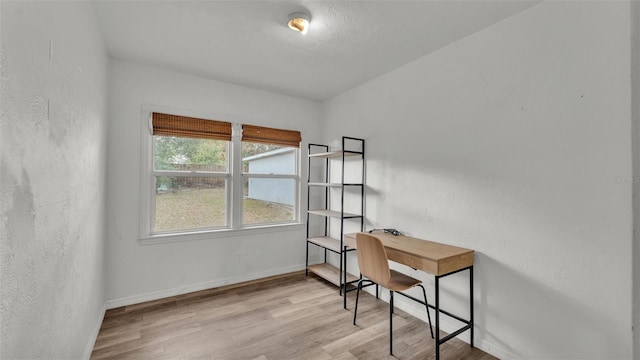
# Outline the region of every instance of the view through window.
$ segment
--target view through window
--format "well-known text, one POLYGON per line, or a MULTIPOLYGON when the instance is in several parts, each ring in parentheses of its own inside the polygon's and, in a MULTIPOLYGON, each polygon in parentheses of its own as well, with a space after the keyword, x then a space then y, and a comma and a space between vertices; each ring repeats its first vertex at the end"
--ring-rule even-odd
POLYGON ((296 131, 272 129, 247 125, 234 125, 224 122, 157 113, 153 113, 152 158, 152 181, 154 188, 149 210, 151 234, 161 234, 233 228, 295 222, 297 218, 299 179, 298 173, 300 133, 296 131), (233 147, 241 149, 235 161, 239 164, 234 164, 233 147), (231 136, 232 132, 237 133, 242 131, 244 136, 231 136), (233 192, 234 187, 242 188, 242 192, 233 192), (233 212, 234 207, 243 210, 233 212), (243 194, 236 198, 233 194, 243 194))
POLYGON ((297 153, 296 148, 267 144, 242 142, 243 164, 243 223, 246 224, 286 222, 295 220, 294 206, 297 201, 296 197, 297 153))
POLYGON ((228 190, 227 181, 229 174, 227 165, 229 141, 161 136, 154 136, 155 208, 154 231, 170 231, 205 228, 225 227, 227 223, 227 206, 228 190))

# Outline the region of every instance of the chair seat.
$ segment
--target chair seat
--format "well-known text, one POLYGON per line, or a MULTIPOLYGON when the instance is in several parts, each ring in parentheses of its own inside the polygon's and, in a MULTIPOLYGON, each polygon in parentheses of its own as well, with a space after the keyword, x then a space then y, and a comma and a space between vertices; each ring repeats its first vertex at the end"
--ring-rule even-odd
POLYGON ((384 287, 391 291, 404 291, 413 287, 421 283, 421 281, 394 270, 390 268, 391 276, 389 282, 386 284, 380 284, 384 287))

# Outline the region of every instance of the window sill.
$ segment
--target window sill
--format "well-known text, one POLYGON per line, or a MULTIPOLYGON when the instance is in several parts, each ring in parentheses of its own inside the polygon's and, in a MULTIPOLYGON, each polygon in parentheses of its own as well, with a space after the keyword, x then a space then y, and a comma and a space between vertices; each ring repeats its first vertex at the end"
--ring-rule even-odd
POLYGON ((190 232, 142 236, 138 239, 139 245, 152 245, 166 243, 203 240, 221 238, 269 233, 292 231, 299 231, 305 229, 305 224, 301 223, 294 223, 290 224, 283 224, 259 226, 249 228, 213 230, 196 232, 190 232))

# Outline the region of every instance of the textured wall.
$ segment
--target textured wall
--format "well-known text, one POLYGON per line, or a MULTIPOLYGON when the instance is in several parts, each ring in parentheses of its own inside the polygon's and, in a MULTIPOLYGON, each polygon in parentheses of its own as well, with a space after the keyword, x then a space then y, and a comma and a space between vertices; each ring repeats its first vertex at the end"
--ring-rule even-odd
MULTIPOLYGON (((304 225, 270 231, 244 232, 242 236, 232 234, 212 236, 204 239, 148 245, 142 245, 138 240, 140 233, 140 179, 143 163, 140 158, 142 134, 142 109, 153 105, 162 107, 163 111, 183 111, 225 121, 245 123, 277 128, 301 130, 303 142, 319 141, 321 128, 318 119, 319 104, 276 94, 117 60, 110 61, 108 174, 107 259, 107 289, 108 307, 116 306, 265 276, 304 268, 305 254, 304 244, 305 234, 304 225)), ((301 197, 306 200, 306 191, 301 197)))
POLYGON ((106 146, 106 55, 91 4, 87 2, 21 2, 1 1, 0 5, 1 17, 1 191, 0 209, 2 214, 0 259, 1 279, 1 358, 44 359, 60 358, 75 359, 86 357, 91 349, 104 310, 104 226, 106 146))
MULTIPOLYGON (((394 227, 411 235, 476 249, 476 344, 504 359, 628 359, 632 358, 631 311, 632 223, 631 180, 629 2, 595 2, 549 1, 536 6, 425 57, 349 91, 325 103, 324 113, 330 141, 345 133, 367 138, 367 218, 371 227, 394 227)), ((455 311, 466 314, 466 274, 443 280, 442 304, 455 311)), ((425 318, 423 309, 407 302, 405 308, 425 318)), ((404 268, 409 274, 420 276, 432 286, 433 278, 404 268)))
POLYGON ((640 2, 631 1, 631 22, 632 26, 631 43, 632 94, 633 160, 633 198, 634 220, 634 245, 633 256, 634 260, 633 283, 634 292, 633 297, 634 355, 634 359, 640 359, 640 2))

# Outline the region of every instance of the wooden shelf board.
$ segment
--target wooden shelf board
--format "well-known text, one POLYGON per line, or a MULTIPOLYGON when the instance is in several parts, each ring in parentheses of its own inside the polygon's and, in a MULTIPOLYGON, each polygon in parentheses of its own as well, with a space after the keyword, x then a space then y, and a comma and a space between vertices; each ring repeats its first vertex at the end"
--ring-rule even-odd
MULTIPOLYGON (((341 218, 341 212, 338 211, 319 209, 315 210, 308 210, 308 213, 317 215, 326 216, 334 218, 341 218)), ((342 218, 358 218, 363 216, 355 214, 348 213, 344 213, 343 215, 342 213, 342 218)))
MULTIPOLYGON (((308 270, 322 278, 332 283, 337 286, 340 286, 340 276, 339 269, 332 265, 327 263, 319 264, 308 266, 308 270)), ((347 282, 357 281, 359 278, 351 274, 347 273, 347 282)))
POLYGON ((316 237, 308 238, 307 240, 312 243, 321 247, 326 248, 337 253, 341 252, 340 241, 338 240, 330 237, 324 236, 318 236, 320 237, 316 237))
POLYGON ((345 151, 337 150, 339 151, 335 151, 325 152, 319 153, 309 154, 309 157, 326 158, 335 158, 342 157, 343 153, 345 157, 364 155, 363 154, 362 152, 349 151, 345 151))
POLYGON ((311 186, 315 186, 334 187, 339 187, 343 185, 339 183, 329 183, 313 182, 309 182, 308 185, 311 186))
POLYGON ((332 187, 351 186, 364 186, 364 184, 360 183, 343 183, 345 184, 337 183, 332 183, 314 182, 309 182, 308 185, 309 186, 332 187))

